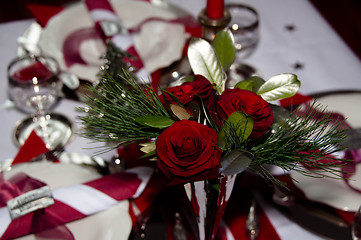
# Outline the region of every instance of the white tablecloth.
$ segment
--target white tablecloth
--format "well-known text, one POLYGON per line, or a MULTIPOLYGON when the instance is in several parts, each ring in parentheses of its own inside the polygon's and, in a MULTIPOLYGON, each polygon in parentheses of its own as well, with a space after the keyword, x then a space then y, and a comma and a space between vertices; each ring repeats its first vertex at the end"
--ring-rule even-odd
MULTIPOLYGON (((297 74, 302 82, 300 93, 309 94, 320 92, 338 90, 361 90, 361 63, 356 56, 345 44, 307 0, 247 0, 237 1, 249 4, 258 10, 260 17, 261 40, 256 51, 247 61, 258 69, 266 79, 278 73, 291 72, 297 74), (293 26, 293 31, 287 30, 286 26, 293 26), (294 68, 297 63, 302 68, 294 68)), ((6 109, 7 89, 7 81, 6 70, 8 62, 17 55, 17 37, 23 34, 33 20, 18 21, 0 24, 0 72, 1 76, 0 87, 0 113, 1 119, 0 138, 0 160, 14 157, 18 150, 11 140, 13 128, 16 122, 26 116, 13 109, 6 109)), ((323 239, 308 232, 284 217, 276 210, 264 203, 262 205, 274 226, 282 239, 323 239)), ((205 6, 207 0, 166 0, 169 2, 182 7, 196 17, 201 9, 205 6)), ((78 152, 93 154, 96 150, 87 148, 88 140, 75 136, 73 140, 65 147, 68 152, 78 152)), ((63 100, 53 111, 65 114, 75 122, 77 114, 74 108, 80 104, 69 100, 63 100)), ((103 157, 109 157, 111 153, 103 157)))

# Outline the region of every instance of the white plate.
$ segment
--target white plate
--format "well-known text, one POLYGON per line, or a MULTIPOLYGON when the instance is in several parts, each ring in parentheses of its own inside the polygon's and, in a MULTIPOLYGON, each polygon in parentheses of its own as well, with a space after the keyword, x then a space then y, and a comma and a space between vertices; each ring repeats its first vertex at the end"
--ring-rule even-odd
MULTIPOLYGON (((69 70, 82 79, 96 81, 96 75, 99 71, 102 62, 99 58, 106 51, 102 40, 95 35, 94 25, 91 19, 84 3, 82 2, 70 6, 51 19, 43 30, 39 42, 40 47, 43 52, 56 58, 63 69, 69 70), (65 61, 63 51, 65 41, 72 42, 74 46, 79 41, 78 47, 74 47, 73 54, 78 55, 86 62, 82 64, 77 63, 67 67, 65 61)), ((141 57, 149 73, 160 68, 168 66, 175 61, 181 58, 184 45, 189 36, 185 33, 183 24, 172 24, 158 21, 152 21, 143 25, 140 32, 133 35, 134 45, 141 57)), ((135 27, 144 20, 153 17, 169 20, 190 15, 182 10, 173 6, 167 4, 163 6, 154 5, 144 1, 117 0, 112 2, 113 7, 127 28, 135 27)))
MULTIPOLYGON (((327 204, 335 208, 347 211, 355 211, 361 206, 361 194, 350 189, 343 180, 326 178, 313 178, 304 176, 298 173, 292 173, 292 176, 297 180, 296 184, 306 195, 309 199, 327 204)), ((361 127, 361 113, 360 109, 361 103, 361 92, 351 92, 349 93, 335 93, 323 96, 318 98, 317 102, 327 107, 329 111, 340 113, 347 118, 347 122, 354 128, 361 127)), ((349 182, 353 186, 361 190, 361 164, 358 164, 356 173, 349 182)))
MULTIPOLYGON (((131 231, 132 223, 128 213, 129 202, 125 200, 104 211, 70 223, 66 224, 69 229, 77 240, 97 240, 101 239, 108 240, 127 240, 131 231)), ((5 178, 8 178, 14 174, 21 171, 32 177, 40 180, 46 183, 53 189, 68 186, 79 183, 87 182, 101 177, 92 167, 85 167, 73 164, 63 163, 53 163, 45 161, 46 162, 41 162, 27 163, 15 165, 11 171, 5 172, 5 178)), ((33 240, 38 239, 33 235, 28 235, 17 239, 21 240, 33 240)), ((87 157, 80 154, 75 154, 74 156, 79 159, 76 161, 83 161, 87 157)), ((65 160, 67 163, 72 154, 64 154, 65 160)))

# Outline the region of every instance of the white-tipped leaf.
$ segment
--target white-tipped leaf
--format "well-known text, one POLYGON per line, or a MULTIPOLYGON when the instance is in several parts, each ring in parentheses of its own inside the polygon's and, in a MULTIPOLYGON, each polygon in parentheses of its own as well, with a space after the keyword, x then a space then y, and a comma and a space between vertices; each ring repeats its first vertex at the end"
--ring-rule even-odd
POLYGON ((156 146, 154 141, 152 142, 140 143, 139 146, 140 144, 141 148, 140 150, 145 153, 149 153, 154 151, 156 150, 156 146))
POLYGON ((285 98, 291 97, 297 93, 300 87, 300 82, 295 74, 285 73, 283 74, 276 75, 272 77, 267 81, 258 89, 257 94, 261 95, 264 100, 267 101, 272 101, 279 100, 285 98))
POLYGON ((174 115, 178 117, 179 120, 189 120, 187 119, 191 118, 191 116, 184 107, 180 106, 176 104, 170 104, 170 108, 174 115))
POLYGON ((208 79, 211 83, 216 85, 216 90, 220 93, 224 91, 223 72, 222 67, 212 46, 206 40, 199 38, 192 38, 189 45, 188 52, 188 58, 192 69, 194 74, 198 74, 202 75, 208 79))

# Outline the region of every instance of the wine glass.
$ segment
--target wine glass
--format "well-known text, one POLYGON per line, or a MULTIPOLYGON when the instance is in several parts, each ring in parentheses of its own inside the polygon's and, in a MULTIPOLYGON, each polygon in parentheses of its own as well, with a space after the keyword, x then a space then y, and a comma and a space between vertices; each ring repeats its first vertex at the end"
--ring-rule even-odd
POLYGON ((228 26, 234 37, 234 40, 236 52, 236 57, 234 62, 231 66, 227 73, 228 77, 228 80, 226 84, 227 88, 232 88, 236 83, 249 77, 258 74, 256 69, 252 66, 242 62, 254 52, 258 45, 259 39, 259 18, 258 14, 256 10, 250 6, 243 4, 226 4, 226 7, 229 12, 231 16, 231 20, 228 26))
POLYGON ((27 55, 14 59, 8 66, 8 93, 9 97, 20 111, 32 114, 20 123, 21 128, 17 128, 16 131, 21 131, 21 133, 16 133, 20 145, 26 140, 28 136, 33 130, 42 138, 49 149, 52 149, 69 137, 69 125, 62 116, 61 120, 48 112, 55 106, 59 99, 62 87, 62 83, 59 77, 60 70, 57 62, 54 58, 47 56, 41 56, 27 55))

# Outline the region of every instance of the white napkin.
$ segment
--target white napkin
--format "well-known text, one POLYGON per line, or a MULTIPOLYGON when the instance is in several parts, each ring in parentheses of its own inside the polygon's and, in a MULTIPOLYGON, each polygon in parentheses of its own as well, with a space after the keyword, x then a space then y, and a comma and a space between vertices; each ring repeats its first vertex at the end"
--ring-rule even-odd
MULTIPOLYGON (((143 25, 139 33, 134 34, 134 46, 142 59, 146 69, 150 73, 158 69, 169 65, 173 62, 181 58, 184 45, 188 36, 185 31, 183 25, 179 24, 156 21, 152 21, 143 25)), ((50 19, 47 25, 43 30, 39 45, 44 52, 55 57, 59 62, 63 70, 67 68, 64 59, 62 50, 64 42, 70 35, 79 30, 94 27, 86 7, 82 2, 68 7, 59 14, 50 19)), ((127 28, 134 27, 146 19, 153 17, 169 20, 179 17, 182 13, 171 11, 167 8, 161 8, 142 1, 137 1, 121 0, 112 3, 115 10, 120 17, 127 28)), ((80 77, 80 78, 95 81, 100 68, 103 62, 98 58, 106 51, 101 39, 93 39, 84 40, 80 46, 80 55, 85 60, 88 65, 78 64, 73 65, 68 69, 80 77)))

